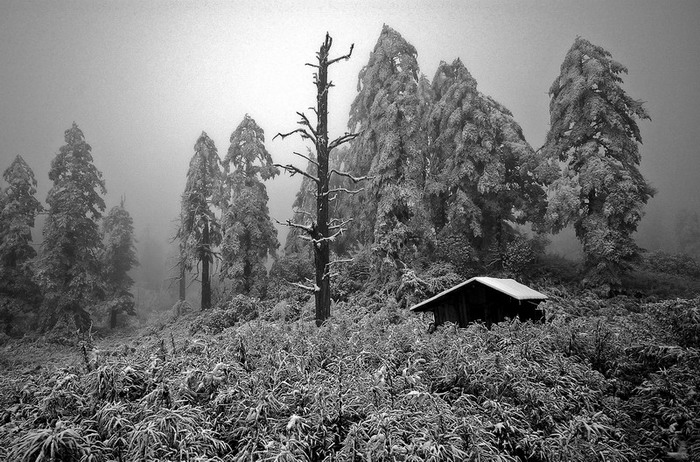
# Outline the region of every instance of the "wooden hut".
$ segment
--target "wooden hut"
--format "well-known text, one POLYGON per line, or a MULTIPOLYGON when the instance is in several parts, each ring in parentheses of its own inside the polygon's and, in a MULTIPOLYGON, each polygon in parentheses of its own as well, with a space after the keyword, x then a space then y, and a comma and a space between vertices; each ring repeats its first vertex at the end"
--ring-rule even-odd
POLYGON ((519 317, 520 320, 541 320, 545 317, 542 311, 538 309, 538 304, 548 297, 512 279, 504 279, 488 277, 474 277, 409 308, 415 312, 433 311, 435 324, 439 325, 445 322, 451 322, 463 327, 473 322, 484 322, 487 326, 505 319, 519 317))

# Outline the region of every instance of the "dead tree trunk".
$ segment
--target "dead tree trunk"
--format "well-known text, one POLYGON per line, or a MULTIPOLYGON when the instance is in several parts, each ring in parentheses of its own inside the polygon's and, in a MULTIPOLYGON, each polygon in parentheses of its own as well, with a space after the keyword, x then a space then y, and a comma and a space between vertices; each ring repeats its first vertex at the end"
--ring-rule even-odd
POLYGON ((314 253, 315 275, 314 287, 298 285, 313 292, 315 297, 315 307, 316 323, 319 327, 330 315, 331 292, 330 287, 331 266, 330 255, 330 242, 340 233, 347 222, 334 223, 329 214, 330 194, 341 192, 353 192, 346 189, 330 190, 330 181, 333 174, 349 178, 355 183, 365 178, 355 178, 348 174, 329 168, 329 155, 333 149, 355 138, 357 134, 348 133, 330 142, 328 138, 328 91, 334 85, 328 79, 328 67, 341 60, 349 60, 353 49, 352 45, 348 54, 329 60, 329 52, 332 45, 332 39, 328 33, 317 55, 318 64, 306 64, 318 70, 314 75, 314 83, 317 88, 317 100, 316 107, 312 109, 318 118, 314 128, 304 113, 297 113, 301 119, 298 123, 302 127, 285 134, 278 134, 282 139, 297 132, 304 139, 312 140, 316 150, 316 159, 294 152, 299 156, 316 166, 316 176, 292 165, 277 165, 293 175, 298 173, 314 181, 317 187, 316 198, 316 221, 308 225, 287 221, 288 226, 304 230, 312 245, 314 253))
POLYGON ((184 261, 180 263, 179 268, 180 273, 179 276, 179 300, 183 302, 186 298, 186 271, 184 261))
POLYGON ((209 251, 210 243, 209 223, 207 219, 204 223, 202 235, 202 250, 200 258, 202 265, 201 300, 201 310, 208 310, 211 306, 211 284, 209 271, 210 257, 209 251))

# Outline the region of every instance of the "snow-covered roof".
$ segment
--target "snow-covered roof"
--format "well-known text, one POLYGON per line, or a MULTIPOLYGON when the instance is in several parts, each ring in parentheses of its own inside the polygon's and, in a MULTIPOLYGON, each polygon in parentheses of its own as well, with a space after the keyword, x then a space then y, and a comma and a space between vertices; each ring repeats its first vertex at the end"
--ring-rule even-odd
POLYGON ((477 282, 483 284, 518 300, 546 300, 547 296, 512 279, 505 279, 489 277, 474 277, 413 306, 410 309, 414 311, 424 311, 428 306, 451 293, 467 285, 477 282))

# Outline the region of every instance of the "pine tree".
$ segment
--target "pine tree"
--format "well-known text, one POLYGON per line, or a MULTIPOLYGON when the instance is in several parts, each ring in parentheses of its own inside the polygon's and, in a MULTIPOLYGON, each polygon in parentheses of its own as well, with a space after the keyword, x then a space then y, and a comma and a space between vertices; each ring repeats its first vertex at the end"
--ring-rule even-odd
POLYGON ((639 171, 640 158, 639 145, 642 141, 637 119, 650 119, 642 102, 633 99, 621 88, 622 80, 620 75, 628 72, 624 66, 613 60, 609 52, 579 37, 575 41, 565 57, 560 73, 550 88, 550 113, 551 123, 544 149, 548 156, 565 164, 562 175, 554 186, 555 193, 549 209, 550 221, 556 230, 573 223, 576 234, 582 243, 585 256, 586 282, 593 284, 617 284, 629 261, 637 257, 639 250, 632 237, 643 214, 643 207, 654 193, 639 171))
POLYGON ((135 315, 133 295, 130 291, 134 281, 127 273, 138 264, 134 242, 133 220, 124 206, 123 198, 120 205, 112 207, 103 222, 103 230, 105 238, 105 243, 102 255, 103 276, 105 280, 107 303, 110 315, 110 329, 116 326, 118 312, 124 312, 135 315))
POLYGON ((348 170, 354 175, 371 177, 364 191, 357 195, 353 209, 357 212, 358 230, 352 229, 361 244, 374 244, 386 260, 401 266, 409 259, 420 253, 420 247, 430 244, 434 239, 422 193, 425 177, 427 140, 422 129, 423 119, 431 101, 430 87, 426 79, 420 75, 416 50, 396 31, 385 24, 368 62, 359 75, 358 88, 359 92, 351 107, 349 126, 361 134, 352 144, 348 170))
POLYGON ((37 183, 32 170, 19 154, 17 155, 9 167, 4 171, 3 176, 8 185, 4 190, 0 191, 0 292, 12 296, 26 297, 31 292, 35 290, 32 280, 32 273, 29 264, 36 255, 36 251, 32 245, 32 236, 31 231, 34 226, 36 215, 44 209, 35 197, 37 183))
POLYGON ((228 204, 222 220, 224 230, 221 248, 222 265, 220 277, 232 280, 237 293, 262 297, 265 293, 267 273, 265 262, 268 256, 276 259, 276 250, 279 246, 277 239, 277 232, 269 216, 268 205, 268 196, 263 182, 274 177, 279 173, 264 145, 265 139, 263 129, 259 127, 253 118, 246 114, 243 120, 231 135, 229 149, 223 163, 226 180, 228 204))
POLYGON ((99 257, 102 247, 102 238, 98 223, 106 206, 102 196, 107 193, 102 175, 94 165, 90 145, 86 143, 82 132, 74 122, 72 127, 65 132, 65 142, 52 162, 48 178, 54 182, 47 196, 48 214, 43 233, 42 255, 37 264, 37 279, 44 295, 45 327, 53 327, 61 315, 71 315, 79 329, 84 329, 89 326, 90 316, 87 310, 104 295, 99 257))
MULTIPOLYGON (((427 120, 427 131, 429 135, 429 153, 428 170, 425 190, 432 214, 432 221, 440 237, 440 242, 466 242, 473 261, 487 256, 492 263, 505 255, 507 243, 516 234, 510 223, 533 223, 538 230, 542 228, 546 205, 545 185, 554 179, 556 169, 540 154, 535 152, 524 138, 521 128, 515 121, 510 111, 489 97, 477 91, 477 82, 458 58, 451 65, 441 62, 433 80, 432 89, 435 100, 427 120)), ((448 254, 456 249, 445 249, 448 254)))
POLYGON ((184 270, 192 261, 201 264, 201 309, 205 310, 211 308, 211 280, 210 269, 216 255, 215 249, 221 242, 221 231, 220 224, 214 209, 221 206, 223 198, 223 178, 218 153, 214 143, 204 131, 194 146, 195 152, 190 162, 185 190, 182 197, 181 208, 181 223, 177 236, 181 243, 181 266, 184 270))

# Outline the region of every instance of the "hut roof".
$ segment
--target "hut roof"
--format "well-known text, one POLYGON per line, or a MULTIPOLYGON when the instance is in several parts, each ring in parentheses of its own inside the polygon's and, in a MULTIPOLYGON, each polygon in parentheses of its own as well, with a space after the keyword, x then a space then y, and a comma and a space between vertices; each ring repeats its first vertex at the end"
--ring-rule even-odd
POLYGON ((546 300, 547 296, 524 285, 512 279, 505 279, 489 277, 474 277, 411 307, 410 310, 415 311, 429 311, 434 303, 449 295, 449 294, 475 282, 480 283, 505 294, 517 300, 546 300))

